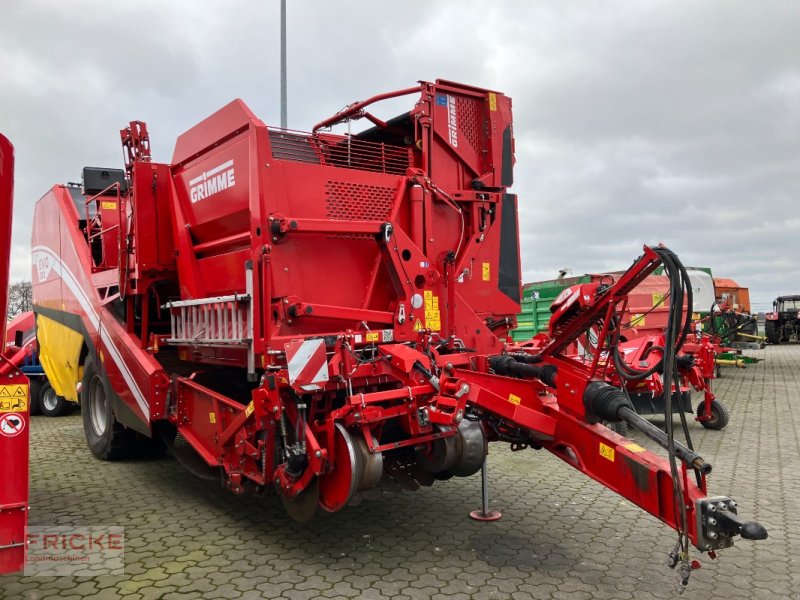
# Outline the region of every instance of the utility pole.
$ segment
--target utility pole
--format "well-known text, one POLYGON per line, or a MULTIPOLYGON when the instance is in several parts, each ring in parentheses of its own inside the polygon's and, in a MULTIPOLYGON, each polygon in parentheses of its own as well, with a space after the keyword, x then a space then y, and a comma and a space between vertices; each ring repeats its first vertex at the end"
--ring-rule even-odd
POLYGON ((287 54, 286 31, 286 0, 281 0, 281 27, 281 93, 281 128, 286 130, 288 125, 287 106, 287 54))

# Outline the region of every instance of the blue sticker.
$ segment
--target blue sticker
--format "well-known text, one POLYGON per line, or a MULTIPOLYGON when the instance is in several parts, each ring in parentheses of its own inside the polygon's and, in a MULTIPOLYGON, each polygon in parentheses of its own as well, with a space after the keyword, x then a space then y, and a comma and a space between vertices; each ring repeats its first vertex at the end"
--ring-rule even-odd
POLYGON ((437 105, 443 106, 447 106, 447 99, 446 95, 442 94, 437 94, 436 101, 437 105))

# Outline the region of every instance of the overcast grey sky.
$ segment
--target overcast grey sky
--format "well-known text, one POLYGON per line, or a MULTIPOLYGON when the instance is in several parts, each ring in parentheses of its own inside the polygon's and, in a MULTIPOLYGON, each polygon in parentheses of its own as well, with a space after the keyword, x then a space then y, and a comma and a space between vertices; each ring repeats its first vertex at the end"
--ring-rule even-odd
MULTIPOLYGON (((666 242, 688 265, 705 266, 750 288, 756 308, 762 309, 779 293, 800 293, 800 1, 773 1, 483 2, 479 1, 333 2, 289 0, 289 127, 304 130, 350 102, 426 79, 446 78, 499 90, 513 97, 517 156, 515 192, 520 196, 523 280, 552 278, 562 266, 576 273, 623 269, 639 254, 643 243, 666 242)), ((155 160, 169 161, 177 135, 233 98, 240 97, 267 123, 279 124, 279 1, 190 2, 154 1, 121 2, 0 0, 0 129, 17 147, 17 178, 12 265, 13 279, 30 278, 29 240, 33 204, 52 184, 79 180, 83 165, 122 166, 118 130, 131 119, 148 122, 155 160)))

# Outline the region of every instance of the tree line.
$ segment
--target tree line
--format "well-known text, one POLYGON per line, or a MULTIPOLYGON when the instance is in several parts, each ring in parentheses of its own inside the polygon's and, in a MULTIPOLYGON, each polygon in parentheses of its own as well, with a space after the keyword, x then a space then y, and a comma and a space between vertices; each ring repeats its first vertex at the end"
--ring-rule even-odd
POLYGON ((32 310, 32 285, 30 281, 21 281, 9 285, 9 293, 7 315, 9 319, 14 317, 24 312, 32 310))

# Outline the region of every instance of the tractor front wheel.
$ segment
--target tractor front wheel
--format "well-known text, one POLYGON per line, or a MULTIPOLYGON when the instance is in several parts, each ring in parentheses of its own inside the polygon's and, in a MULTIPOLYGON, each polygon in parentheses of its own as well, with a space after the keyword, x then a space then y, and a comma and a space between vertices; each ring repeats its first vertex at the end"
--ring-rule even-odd
MULTIPOLYGON (((726 427, 729 421, 729 410, 725 404, 716 399, 711 402, 711 418, 707 420, 701 420, 700 422, 703 427, 714 430, 721 430, 726 427)), ((698 417, 704 416, 706 403, 702 400, 697 407, 696 413, 698 417)))

